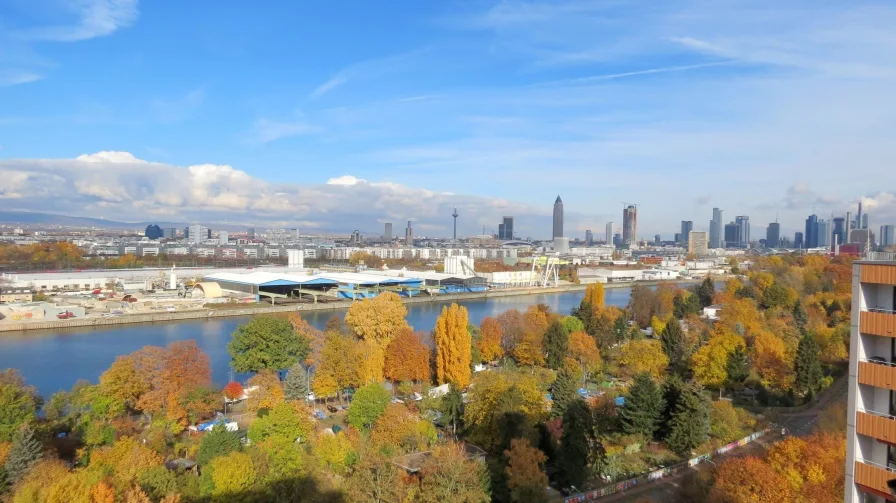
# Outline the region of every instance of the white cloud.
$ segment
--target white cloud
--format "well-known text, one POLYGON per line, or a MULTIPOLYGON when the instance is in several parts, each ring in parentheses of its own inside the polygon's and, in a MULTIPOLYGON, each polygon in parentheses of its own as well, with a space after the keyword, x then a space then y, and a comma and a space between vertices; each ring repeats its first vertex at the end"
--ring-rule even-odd
POLYGON ((344 175, 339 177, 329 179, 327 182, 328 185, 343 185, 347 186, 354 185, 361 183, 366 183, 366 180, 360 179, 356 177, 349 175, 344 175))
POLYGON ((0 70, 0 87, 12 86, 34 82, 42 79, 43 77, 39 74, 27 71, 0 70))
POLYGON ((304 122, 279 122, 263 118, 258 120, 254 123, 251 135, 252 140, 261 143, 266 143, 283 138, 312 133, 319 131, 319 128, 304 122))
POLYGON ((29 39, 36 40, 66 42, 80 41, 112 34, 119 29, 131 26, 136 20, 138 16, 138 0, 78 0, 64 3, 70 11, 77 17, 77 21, 72 24, 66 25, 41 27, 23 31, 21 35, 29 39))
POLYGON ((341 75, 337 75, 332 78, 318 87, 311 93, 310 98, 316 98, 345 83, 349 80, 346 77, 341 75))

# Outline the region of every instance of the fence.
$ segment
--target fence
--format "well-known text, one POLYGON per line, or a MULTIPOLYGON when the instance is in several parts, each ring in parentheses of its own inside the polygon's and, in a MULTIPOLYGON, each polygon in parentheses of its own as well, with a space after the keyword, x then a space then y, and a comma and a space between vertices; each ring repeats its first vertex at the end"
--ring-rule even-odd
POLYGON ((771 430, 767 428, 736 441, 730 443, 713 451, 713 453, 700 456, 626 480, 622 481, 597 489, 565 498, 565 503, 577 503, 594 501, 606 496, 625 491, 638 485, 664 478, 686 468, 692 467, 711 460, 713 455, 722 455, 737 447, 745 445, 767 434, 771 430))

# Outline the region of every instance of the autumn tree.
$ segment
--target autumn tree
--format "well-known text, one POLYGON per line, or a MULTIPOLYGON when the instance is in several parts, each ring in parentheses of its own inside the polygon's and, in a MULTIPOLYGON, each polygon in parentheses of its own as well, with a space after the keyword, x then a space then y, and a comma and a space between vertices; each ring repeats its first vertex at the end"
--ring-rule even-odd
POLYGON ((111 398, 125 407, 132 409, 136 408, 139 398, 150 389, 150 382, 141 379, 137 372, 133 356, 119 356, 107 370, 101 374, 99 381, 103 394, 111 398))
POLYGON ((228 351, 232 359, 232 367, 239 372, 257 372, 263 370, 281 371, 290 367, 295 363, 303 360, 310 354, 310 344, 308 339, 302 335, 296 333, 289 320, 277 317, 265 316, 257 316, 248 323, 237 327, 228 346, 228 351))
POLYGON ((287 400, 294 401, 305 401, 309 393, 309 378, 308 373, 302 362, 296 362, 288 370, 284 383, 284 396, 287 400))
POLYGON ((480 337, 478 343, 481 361, 490 362, 503 356, 504 350, 502 345, 503 333, 501 325, 495 317, 484 317, 480 324, 480 337))
POLYGON ((500 313, 497 318, 498 323, 501 328, 502 338, 502 344, 505 354, 509 355, 513 355, 517 346, 521 341, 526 331, 526 324, 522 313, 514 308, 500 313))
POLYGON ((432 422, 421 419, 419 415, 411 412, 405 404, 389 403, 384 412, 373 424, 370 437, 371 443, 379 448, 382 452, 395 454, 400 453, 424 451, 437 441, 437 432, 432 422))
POLYGON ((545 334, 543 342, 546 355, 546 362, 549 367, 553 369, 558 369, 564 364, 564 360, 569 350, 569 335, 564 325, 558 321, 554 321, 549 327, 545 334))
POLYGON ((361 339, 371 340, 385 350, 389 343, 399 330, 407 327, 406 317, 407 309, 399 296, 392 292, 383 292, 372 298, 366 299, 352 303, 345 317, 345 323, 354 334, 361 339))
POLYGON ((619 416, 623 431, 629 434, 638 434, 648 439, 652 438, 660 426, 664 406, 663 391, 647 373, 641 373, 636 376, 632 385, 625 396, 625 406, 619 410, 619 416))
POLYGON ((214 458, 201 476, 208 481, 204 485, 211 495, 218 497, 233 497, 253 487, 257 479, 257 473, 251 457, 247 453, 239 452, 232 452, 227 455, 214 458))
POLYGON ((629 308, 633 315, 635 323, 641 327, 649 327, 651 319, 655 313, 657 298, 655 292, 647 286, 640 284, 635 284, 631 289, 631 294, 629 304, 629 308))
POLYGON ((585 295, 582 301, 582 305, 586 304, 591 306, 592 310, 599 311, 603 309, 605 305, 605 290, 603 284, 599 283, 593 283, 586 286, 585 295))
POLYGON ((378 417, 383 414, 390 400, 390 394, 380 383, 372 383, 358 389, 353 398, 348 410, 347 417, 348 423, 358 429, 363 429, 367 428, 374 423, 378 417))
POLYGON ((244 388, 238 381, 232 381, 225 386, 223 391, 226 398, 233 401, 241 399, 244 393, 244 388))
POLYGON ((277 374, 274 371, 264 370, 251 377, 247 382, 249 388, 249 397, 247 403, 247 407, 251 410, 256 411, 260 409, 270 409, 284 401, 285 397, 282 385, 277 374))
POLYGON ((505 470, 507 477, 507 485, 511 494, 511 501, 515 502, 538 503, 546 503, 548 499, 546 489, 548 485, 548 479, 544 467, 547 457, 542 451, 532 446, 525 439, 512 439, 511 448, 503 453, 509 462, 505 470))
POLYGON ((295 333, 303 337, 309 341, 309 351, 304 363, 309 366, 316 365, 319 363, 321 354, 324 344, 325 337, 324 332, 313 327, 305 320, 299 312, 292 312, 288 314, 287 319, 292 326, 295 333))
POLYGON ((790 486, 779 472, 757 457, 749 456, 732 458, 720 464, 716 471, 716 482, 711 492, 712 501, 738 501, 777 502, 794 501, 794 495, 790 486))
POLYGON ((12 440, 21 426, 34 417, 36 406, 36 400, 30 389, 24 385, 24 381, 14 371, 9 371, 8 379, 0 380, 0 442, 12 440))
POLYGON ((571 375, 569 371, 565 369, 561 369, 553 383, 551 389, 552 400, 551 417, 562 417, 570 403, 579 398, 576 387, 576 381, 575 377, 571 375))
POLYGON ((728 377, 727 371, 729 355, 737 348, 743 348, 745 344, 743 338, 732 334, 712 336, 708 342, 698 349, 691 358, 691 368, 694 374, 694 378, 704 386, 721 389, 725 384, 728 377))
POLYGON ((593 339, 585 331, 578 331, 569 335, 568 348, 568 352, 569 358, 573 359, 582 373, 583 386, 591 374, 600 372, 602 361, 601 356, 593 339))
POLYGON ((496 453, 502 452, 509 444, 509 437, 503 445, 508 428, 509 418, 513 417, 533 426, 543 419, 547 411, 547 403, 543 392, 539 389, 537 380, 528 372, 496 371, 478 373, 471 386, 467 396, 468 400, 464 408, 464 422, 473 442, 496 453))
POLYGON ((441 314, 437 320, 434 332, 434 338, 436 346, 436 376, 439 383, 453 382, 463 388, 469 384, 471 372, 471 338, 467 329, 468 317, 466 308, 453 303, 448 307, 444 307, 441 314))
POLYGON ((662 376, 669 364, 669 360, 658 341, 646 340, 633 340, 622 345, 620 349, 619 363, 621 367, 620 371, 622 375, 631 377, 645 372, 656 378, 662 376))
POLYGON ((385 359, 385 376, 394 382, 407 381, 428 382, 430 378, 430 351, 424 344, 419 335, 413 331, 409 326, 400 330, 386 348, 385 359))
POLYGON ((251 441, 256 443, 268 440, 292 443, 300 440, 304 441, 308 439, 313 427, 310 409, 302 403, 293 401, 294 402, 282 402, 277 404, 265 415, 256 419, 250 426, 248 432, 248 437, 251 441))
POLYGON ((818 346, 814 339, 808 335, 804 335, 800 340, 797 350, 796 357, 794 363, 795 378, 794 385, 795 391, 801 395, 809 395, 813 394, 819 390, 822 377, 823 377, 821 366, 818 358, 819 352, 818 346))
POLYGON ((354 353, 351 339, 336 331, 327 331, 326 337, 321 356, 321 361, 315 372, 312 384, 312 389, 316 395, 322 397, 341 396, 341 391, 357 383, 357 372, 353 360, 347 356, 354 353))
POLYGON ((524 334, 522 339, 515 347, 513 353, 514 358, 519 365, 541 366, 545 362, 544 358, 543 335, 535 330, 527 330, 524 334))
POLYGON ((754 337, 752 361, 755 368, 762 381, 763 385, 781 391, 788 389, 792 384, 794 377, 792 360, 788 359, 786 346, 782 340, 769 331, 759 330, 754 337))
POLYGON ((402 483, 402 471, 388 458, 374 454, 366 454, 354 468, 351 476, 347 482, 347 495, 350 501, 361 503, 380 503, 404 501, 405 494, 407 486, 402 483))
POLYGON ((485 464, 481 461, 467 459, 465 452, 459 445, 451 444, 437 446, 426 459, 420 469, 420 488, 415 501, 423 503, 443 503, 448 501, 462 503, 486 503, 490 501, 488 474, 485 464))
POLYGON ((385 380, 385 360, 386 354, 385 349, 372 339, 359 339, 352 342, 352 353, 348 358, 352 363, 356 372, 358 386, 373 383, 379 383, 385 380))

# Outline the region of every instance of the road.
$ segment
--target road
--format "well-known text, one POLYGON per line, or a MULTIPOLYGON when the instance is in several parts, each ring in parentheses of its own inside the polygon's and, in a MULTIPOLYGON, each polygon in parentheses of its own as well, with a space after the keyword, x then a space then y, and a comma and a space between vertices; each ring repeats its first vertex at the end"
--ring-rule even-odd
POLYGON ((723 455, 714 457, 713 462, 700 464, 659 480, 629 490, 621 493, 595 500, 600 503, 613 502, 632 502, 642 499, 657 502, 678 501, 679 489, 681 484, 686 476, 693 473, 713 468, 714 464, 729 458, 751 455, 760 455, 769 447, 789 435, 803 437, 811 434, 822 411, 831 403, 844 396, 847 390, 846 379, 835 383, 836 388, 825 394, 821 400, 808 410, 794 414, 781 414, 780 421, 787 431, 787 435, 782 436, 780 430, 774 430, 770 434, 723 455))

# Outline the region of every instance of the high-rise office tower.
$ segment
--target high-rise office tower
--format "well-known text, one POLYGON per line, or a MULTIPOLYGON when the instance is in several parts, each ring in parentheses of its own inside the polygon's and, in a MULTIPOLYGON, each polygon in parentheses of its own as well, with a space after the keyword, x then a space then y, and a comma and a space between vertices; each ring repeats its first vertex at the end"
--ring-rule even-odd
POLYGON ((222 245, 227 245, 229 240, 229 235, 227 231, 218 231, 219 244, 222 245))
POLYGON ((591 230, 586 230, 585 233, 585 242, 586 246, 592 246, 593 242, 593 235, 591 230))
POLYGON ((814 248, 818 247, 817 225, 818 219, 817 215, 813 214, 806 219, 804 241, 804 248, 814 248))
POLYGON ((723 248, 723 225, 722 221, 723 215, 723 211, 718 208, 713 208, 713 217, 710 222, 709 241, 709 248, 723 248))
POLYGON ((254 240, 256 236, 255 229, 250 227, 251 228, 247 228, 247 239, 252 240, 254 240))
POLYGON ((693 228, 693 221, 681 221, 681 225, 678 243, 680 246, 684 247, 688 246, 689 240, 689 235, 693 228))
POLYGON ((883 247, 891 246, 896 244, 896 235, 893 233, 896 232, 896 226, 892 225, 882 225, 880 228, 879 241, 879 245, 883 247))
POLYGON ((864 229, 869 229, 870 227, 870 216, 867 212, 862 215, 861 228, 864 229))
POLYGON ((503 240, 505 235, 505 227, 503 223, 499 223, 498 228, 497 240, 503 240))
POLYGON ((708 248, 708 233, 703 231, 691 231, 688 236, 688 253, 693 254, 698 257, 706 255, 708 248))
POLYGON ((750 231, 749 216, 737 216, 735 220, 738 227, 738 246, 748 248, 750 243, 750 231))
POLYGON ((622 243, 628 245, 633 245, 637 243, 637 209, 635 205, 630 205, 623 209, 623 224, 622 243))
MULTIPOLYGON (((852 315, 847 383, 848 392, 846 427, 845 492, 843 502, 849 503, 893 501, 892 490, 889 485, 894 478, 893 437, 891 432, 896 430, 896 419, 893 415, 893 391, 896 373, 893 363, 896 358, 892 344, 894 334, 892 328, 896 323, 896 304, 893 293, 896 286, 896 261, 856 261, 852 267, 852 315)), ((852 234, 869 232, 866 230, 854 230, 852 234)))
POLYGON ((555 201, 553 209, 553 231, 552 238, 563 237, 564 233, 564 228, 563 230, 564 223, 563 204, 559 194, 555 201))
POLYGON ((607 222, 605 229, 605 243, 608 245, 614 244, 613 241, 613 222, 607 222))
POLYGON ((514 240, 514 233, 513 216, 503 216, 503 222, 504 235, 499 239, 510 240, 514 240))
POLYGON ((654 244, 656 245, 660 245, 661 241, 661 236, 660 234, 656 234, 654 237, 654 244))
POLYGON ((864 228, 862 227, 863 217, 862 208, 862 204, 861 199, 858 203, 858 211, 856 215, 855 224, 854 228, 859 229, 864 228))
POLYGON ((733 248, 738 246, 739 242, 739 227, 737 223, 733 222, 725 225, 724 228, 724 248, 733 248))
POLYGON ((780 241, 780 225, 777 221, 769 224, 766 235, 766 247, 771 248, 778 248, 780 241))
POLYGON ((832 245, 835 243, 843 244, 847 242, 847 238, 846 221, 843 217, 837 217, 832 219, 832 245))
POLYGON ((617 247, 621 246, 623 242, 622 234, 620 233, 615 233, 613 237, 613 244, 616 248, 617 247))
POLYGON ((793 244, 794 248, 805 248, 805 246, 804 233, 800 232, 795 232, 794 237, 794 242, 793 244))
POLYGON ((832 231, 832 223, 830 220, 818 219, 816 226, 816 238, 817 240, 816 247, 831 247, 832 231))
POLYGON ((384 238, 388 243, 388 241, 392 241, 393 231, 393 224, 390 222, 388 222, 384 224, 384 238))
POLYGON ((405 238, 405 243, 409 246, 413 244, 413 236, 412 225, 411 221, 408 221, 407 226, 405 238))

